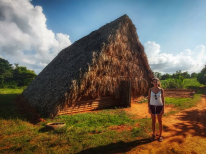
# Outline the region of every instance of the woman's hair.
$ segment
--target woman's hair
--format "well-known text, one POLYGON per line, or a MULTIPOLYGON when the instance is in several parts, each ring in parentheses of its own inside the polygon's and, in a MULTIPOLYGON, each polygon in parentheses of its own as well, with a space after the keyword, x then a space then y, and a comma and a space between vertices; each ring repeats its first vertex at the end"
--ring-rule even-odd
POLYGON ((161 87, 161 84, 159 78, 154 77, 153 79, 152 77, 152 81, 156 80, 159 81, 157 86, 160 87, 161 87))

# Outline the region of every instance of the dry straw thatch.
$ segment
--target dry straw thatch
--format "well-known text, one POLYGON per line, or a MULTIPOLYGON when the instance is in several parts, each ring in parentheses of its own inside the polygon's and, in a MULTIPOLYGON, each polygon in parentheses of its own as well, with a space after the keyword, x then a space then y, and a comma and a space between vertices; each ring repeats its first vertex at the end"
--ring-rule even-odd
POLYGON ((127 15, 123 15, 123 16, 103 26, 102 27, 77 41, 70 46, 62 50, 42 71, 22 93, 22 98, 39 112, 41 115, 53 117, 57 115, 58 111, 66 106, 71 106, 76 102, 86 97, 95 98, 101 96, 113 95, 119 86, 120 80, 124 79, 131 80, 132 89, 131 91, 133 97, 147 93, 151 79, 153 75, 148 63, 146 54, 145 54, 144 49, 137 36, 136 29, 131 20, 127 15))

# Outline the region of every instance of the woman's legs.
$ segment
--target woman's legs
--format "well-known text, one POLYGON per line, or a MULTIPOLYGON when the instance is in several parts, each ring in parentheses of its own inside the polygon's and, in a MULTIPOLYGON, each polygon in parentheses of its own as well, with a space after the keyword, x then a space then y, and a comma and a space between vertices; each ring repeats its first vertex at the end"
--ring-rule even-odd
POLYGON ((157 116, 158 118, 159 128, 160 138, 162 135, 163 126, 162 123, 162 114, 158 114, 157 116))
POLYGON ((153 134, 155 137, 155 131, 156 119, 156 115, 151 114, 152 120, 152 126, 153 134))

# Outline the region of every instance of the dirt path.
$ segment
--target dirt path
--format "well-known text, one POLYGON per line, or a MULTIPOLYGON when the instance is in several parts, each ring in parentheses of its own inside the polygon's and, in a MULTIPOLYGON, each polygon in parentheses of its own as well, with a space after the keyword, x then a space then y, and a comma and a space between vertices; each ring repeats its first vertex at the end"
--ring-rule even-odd
MULTIPOLYGON (((163 118, 163 133, 164 141, 160 143, 160 142, 156 141, 141 145, 136 147, 132 149, 127 153, 179 153, 184 154, 182 153, 189 154, 187 153, 198 154, 205 154, 206 152, 206 95, 203 95, 201 102, 198 103, 197 106, 190 108, 171 116, 163 118)), ((145 103, 143 104, 132 104, 132 108, 125 109, 127 110, 127 111, 137 115, 139 118, 150 117, 150 115, 146 112, 147 110, 147 104, 145 103)), ((171 107, 167 107, 165 112, 171 111, 171 107)))
MULTIPOLYGON (((148 112, 148 104, 146 103, 139 104, 137 103, 131 103, 131 108, 125 108, 124 110, 130 113, 137 115, 137 118, 150 118, 151 116, 148 112)), ((165 113, 167 113, 173 110, 173 108, 171 106, 167 105, 166 105, 165 109, 165 113)))

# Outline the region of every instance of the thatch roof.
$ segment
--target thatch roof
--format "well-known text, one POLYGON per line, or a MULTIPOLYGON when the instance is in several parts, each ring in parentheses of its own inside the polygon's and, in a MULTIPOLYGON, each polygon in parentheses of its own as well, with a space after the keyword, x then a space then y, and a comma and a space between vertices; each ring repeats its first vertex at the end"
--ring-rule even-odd
POLYGON ((117 87, 120 80, 120 76, 127 76, 127 78, 132 80, 132 94, 134 95, 146 93, 149 87, 148 83, 153 75, 148 63, 147 58, 145 54, 144 49, 137 36, 136 29, 131 20, 127 15, 123 15, 123 16, 103 26, 97 30, 82 38, 60 52, 42 71, 23 92, 22 95, 23 99, 38 111, 42 115, 51 117, 56 115, 60 107, 64 107, 65 104, 70 105, 85 96, 96 97, 104 95, 112 95, 117 87))

